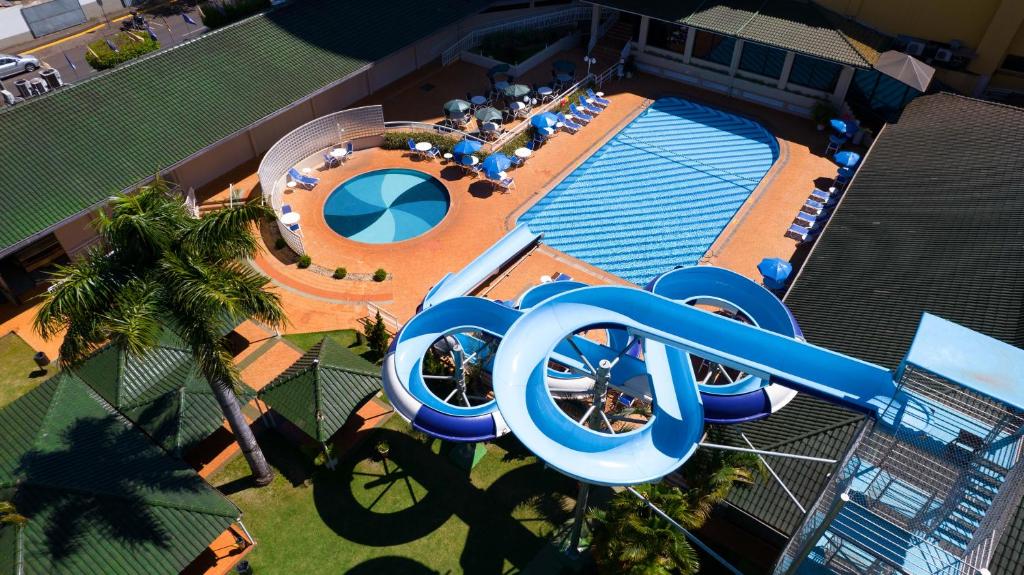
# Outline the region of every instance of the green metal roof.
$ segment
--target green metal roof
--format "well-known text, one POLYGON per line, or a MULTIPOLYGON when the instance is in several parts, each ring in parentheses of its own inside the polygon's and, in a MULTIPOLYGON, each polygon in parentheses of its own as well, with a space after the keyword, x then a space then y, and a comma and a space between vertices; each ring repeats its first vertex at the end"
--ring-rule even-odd
POLYGON ((370 396, 381 390, 381 380, 379 368, 354 354, 331 338, 324 338, 270 384, 259 391, 260 398, 279 413, 316 440, 324 443, 339 430, 358 407, 370 396))
POLYGON ((17 150, 17 161, 5 161, 0 173, 0 210, 4 215, 4 225, 0 227, 0 251, 89 208, 295 102, 489 4, 484 0, 390 0, 386 3, 367 0, 302 0, 128 64, 71 87, 0 110, 0 139, 8 150, 17 150))
POLYGON ((166 455, 76 376, 64 371, 0 410, 0 495, 0 499, 10 499, 29 522, 23 527, 0 526, 0 567, 8 568, 21 556, 25 575, 177 573, 194 559, 241 515, 238 509, 182 462, 166 455))
POLYGON ((879 52, 889 41, 887 37, 829 11, 811 2, 794 0, 586 0, 591 3, 667 21, 840 63, 860 68, 869 68, 877 58, 879 52))
MULTIPOLYGON (((106 400, 145 431, 167 451, 179 457, 221 427, 224 417, 210 386, 200 372, 191 352, 183 346, 173 344, 175 337, 164 337, 165 342, 142 356, 133 356, 114 346, 108 346, 98 351, 74 369, 77 376, 92 387, 106 400)), ((243 384, 239 398, 243 405, 256 396, 255 391, 243 384)))

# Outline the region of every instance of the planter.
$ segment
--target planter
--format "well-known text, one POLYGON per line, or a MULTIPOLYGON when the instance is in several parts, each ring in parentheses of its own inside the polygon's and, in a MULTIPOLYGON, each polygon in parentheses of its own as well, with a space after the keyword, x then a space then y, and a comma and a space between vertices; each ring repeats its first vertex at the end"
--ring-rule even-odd
MULTIPOLYGON (((580 33, 576 32, 557 41, 516 65, 512 66, 508 74, 514 77, 518 77, 558 53, 572 48, 579 44, 580 38, 580 33)), ((470 51, 463 51, 460 56, 460 60, 488 69, 498 65, 507 63, 470 51)))

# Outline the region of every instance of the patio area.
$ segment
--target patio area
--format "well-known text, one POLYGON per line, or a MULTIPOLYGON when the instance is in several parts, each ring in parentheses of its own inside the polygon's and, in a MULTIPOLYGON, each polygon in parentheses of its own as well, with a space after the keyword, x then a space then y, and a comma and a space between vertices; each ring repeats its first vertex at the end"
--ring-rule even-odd
MULTIPOLYGON (((778 137, 779 153, 777 161, 701 260, 760 280, 756 265, 763 257, 792 258, 798 245, 784 235, 812 189, 835 172, 835 166, 823 154, 827 136, 815 131, 811 122, 744 102, 728 99, 664 79, 645 76, 606 83, 602 88, 611 105, 575 135, 562 132, 553 137, 520 167, 508 170, 516 185, 508 194, 481 177, 473 177, 453 162, 425 159, 407 150, 359 149, 338 168, 319 167, 310 173, 321 181, 311 190, 297 188, 285 190, 282 202, 301 215, 302 242, 314 265, 308 270, 297 269, 291 252, 271 249, 254 263, 284 289, 291 318, 316 316, 317 329, 327 329, 332 320, 324 314, 326 304, 337 310, 333 326, 365 315, 364 300, 383 307, 402 321, 410 318, 425 292, 447 272, 458 270, 514 226, 517 218, 660 96, 673 95, 756 120, 778 137), (372 244, 349 240, 331 229, 324 215, 324 203, 338 185, 358 175, 380 169, 413 169, 442 181, 450 197, 449 211, 435 227, 415 238, 393 243, 372 244), (389 273, 388 280, 378 283, 364 279, 380 267, 389 273), (342 281, 328 277, 336 267, 345 267, 350 275, 342 281)), ((358 104, 383 104, 385 119, 440 124, 445 120, 443 106, 449 100, 484 90, 489 85, 487 69, 460 62, 447 67, 431 66, 358 104)), ((543 273, 510 272, 485 289, 490 297, 509 297, 557 270, 591 283, 618 283, 622 280, 545 245, 519 265, 543 273)), ((531 85, 550 78, 553 60, 581 61, 581 52, 561 53, 517 80, 531 85)), ((319 156, 302 165, 322 165, 319 156)), ((206 190, 207 197, 225 191, 206 190)), ((264 234, 271 247, 273 234, 264 234)))

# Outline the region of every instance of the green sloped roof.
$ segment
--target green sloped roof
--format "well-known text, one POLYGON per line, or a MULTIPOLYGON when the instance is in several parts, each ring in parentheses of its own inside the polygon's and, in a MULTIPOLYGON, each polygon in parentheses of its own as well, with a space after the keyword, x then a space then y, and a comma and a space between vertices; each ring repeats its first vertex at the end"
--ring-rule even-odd
POLYGON ((869 68, 877 58, 879 51, 887 45, 888 38, 863 26, 858 25, 811 2, 799 0, 586 0, 592 3, 745 40, 861 68, 869 68))
MULTIPOLYGON (((106 346, 74 369, 75 373, 110 403, 149 434, 154 440, 170 453, 180 456, 217 430, 223 423, 222 412, 207 381, 200 372, 191 353, 171 337, 165 337, 162 344, 141 356, 131 356, 116 346, 106 346)), ((243 384, 239 397, 243 405, 255 397, 255 391, 243 384)))
POLYGON ((75 375, 64 371, 0 410, 0 494, 14 503, 19 513, 29 518, 26 527, 0 526, 0 566, 12 565, 11 553, 22 553, 25 575, 51 575, 93 573, 143 574, 176 573, 189 564, 241 514, 237 508, 182 462, 166 455, 75 375))
POLYGON ((487 0, 391 0, 384 2, 365 0, 303 0, 217 31, 105 73, 74 86, 0 111, 0 139, 8 149, 17 150, 18 161, 5 161, 0 174, 0 208, 6 224, 0 228, 0 251, 88 208, 289 105, 487 5, 487 0))
POLYGON ((313 347, 270 384, 259 392, 260 398, 275 410, 309 435, 320 442, 326 441, 340 429, 360 404, 370 396, 381 390, 381 380, 379 368, 351 352, 331 338, 325 338, 313 347))

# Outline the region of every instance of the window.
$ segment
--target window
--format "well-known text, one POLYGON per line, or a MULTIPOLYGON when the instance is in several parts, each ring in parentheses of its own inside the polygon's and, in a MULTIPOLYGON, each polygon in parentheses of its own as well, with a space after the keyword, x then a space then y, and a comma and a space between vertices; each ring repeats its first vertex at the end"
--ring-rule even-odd
POLYGON ((796 54, 788 80, 789 83, 827 92, 832 92, 837 84, 838 78, 842 70, 842 65, 796 54))
POLYGON ((657 48, 682 54, 685 53, 686 39, 689 29, 686 27, 668 23, 659 20, 651 19, 649 23, 647 41, 647 45, 657 48))
POLYGON ((1014 72, 1024 73, 1024 56, 1006 55, 1001 67, 1002 69, 1014 72))
POLYGON ((692 57, 725 66, 730 66, 735 44, 734 38, 703 31, 697 31, 694 42, 692 57))
POLYGON ((740 70, 776 79, 780 78, 786 56, 786 52, 782 50, 748 42, 743 45, 739 66, 740 70))

